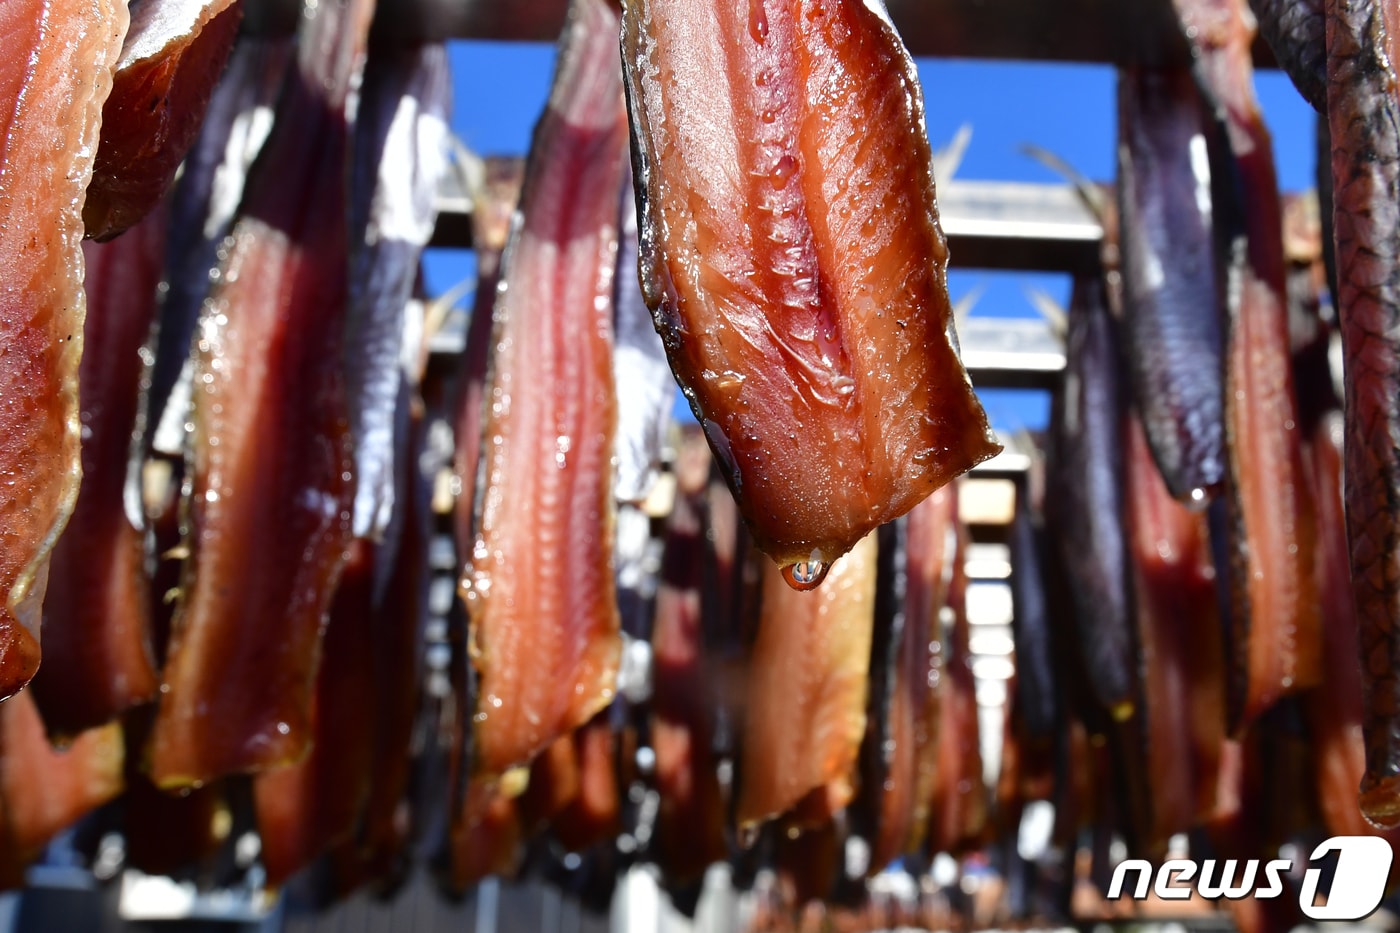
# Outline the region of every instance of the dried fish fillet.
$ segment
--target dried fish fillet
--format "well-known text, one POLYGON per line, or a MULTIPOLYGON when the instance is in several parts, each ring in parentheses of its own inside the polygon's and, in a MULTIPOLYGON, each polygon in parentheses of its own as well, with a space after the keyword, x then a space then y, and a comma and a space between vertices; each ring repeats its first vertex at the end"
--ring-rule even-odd
POLYGON ((828 564, 877 526, 906 512, 929 493, 999 450, 954 349, 945 279, 947 248, 938 223, 921 91, 912 61, 878 4, 848 2, 628 0, 624 5, 623 55, 628 87, 642 244, 640 266, 643 291, 678 378, 722 465, 758 547, 784 567, 793 586, 816 586, 828 564))
POLYGON ((6 53, 0 57, 0 308, 0 444, 0 525, 6 530, 0 553, 0 698, 13 694, 31 680, 39 661, 39 625, 51 551, 74 505, 80 480, 78 382, 84 312, 81 209, 99 134, 102 108, 127 24, 126 5, 115 0, 17 0, 0 6, 0 34, 5 36, 6 53))
POLYGON ((164 258, 165 214, 156 210, 116 242, 84 244, 88 309, 84 329, 84 356, 80 367, 83 481, 72 516, 52 555, 49 590, 44 602, 44 662, 32 685, 49 733, 67 737, 105 723, 132 706, 154 699, 160 686, 151 646, 151 605, 145 566, 144 528, 131 524, 123 501, 128 459, 137 418, 143 364, 141 354, 155 311, 164 258))
POLYGON ((304 756, 311 736, 311 703, 324 620, 350 540, 354 466, 342 366, 342 339, 348 290, 346 200, 350 128, 346 111, 347 97, 361 70, 374 0, 323 0, 305 24, 294 75, 283 94, 274 128, 248 186, 219 277, 201 323, 196 364, 190 547, 192 555, 164 675, 163 695, 152 740, 151 776, 163 787, 186 786, 225 774, 288 765, 304 756))
POLYGON ((101 240, 111 239, 136 223, 157 205, 198 134, 209 100, 235 42, 242 11, 242 0, 138 0, 131 4, 131 23, 103 113, 101 140, 83 214, 88 236, 101 240))
POLYGON ((820 791, 833 812, 851 800, 855 790, 857 758, 866 723, 866 694, 874 615, 877 545, 873 534, 835 563, 825 585, 813 592, 800 592, 789 587, 776 567, 764 566, 761 618, 749 668, 742 758, 735 818, 742 831, 752 832, 759 824, 797 807, 809 793, 820 791))
POLYGON ((477 534, 463 586, 471 618, 473 659, 480 676, 474 751, 477 772, 493 776, 525 763, 557 739, 583 724, 612 699, 620 649, 619 622, 612 568, 612 458, 615 421, 612 368, 612 286, 617 243, 617 197, 625 161, 626 127, 616 56, 617 15, 605 0, 575 0, 570 8, 551 97, 537 129, 521 205, 523 219, 507 249, 495 309, 493 360, 482 452, 485 493, 477 504, 477 534))

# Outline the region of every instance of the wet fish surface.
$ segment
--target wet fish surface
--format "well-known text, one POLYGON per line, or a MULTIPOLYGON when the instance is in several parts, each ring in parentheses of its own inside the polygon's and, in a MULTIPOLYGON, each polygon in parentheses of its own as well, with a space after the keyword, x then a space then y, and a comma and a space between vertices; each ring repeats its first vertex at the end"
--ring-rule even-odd
POLYGON ((324 621, 350 541, 354 465, 341 354, 348 285, 348 236, 345 204, 351 129, 344 106, 362 65, 373 0, 322 2, 305 22, 296 65, 226 249, 218 286, 206 304, 197 349, 189 545, 192 552, 165 670, 162 699, 152 740, 151 774, 162 787, 184 786, 227 774, 287 765, 304 756, 311 736, 311 704, 324 621))
POLYGON ((999 450, 950 339, 951 315, 944 275, 948 249, 938 223, 921 91, 912 61, 881 8, 870 4, 757 0, 749 4, 627 0, 623 37, 641 236, 640 272, 643 291, 680 383, 725 472, 758 548, 786 568, 793 585, 816 586, 832 561, 880 524, 906 512, 929 493, 999 450))
POLYGON ((625 162, 626 124, 616 57, 617 14, 602 0, 575 0, 570 8, 551 96, 536 132, 521 204, 522 220, 507 247, 497 299, 482 448, 484 494, 476 504, 476 533, 462 587, 471 620, 471 656, 479 676, 479 697, 473 724, 475 771, 490 778, 527 763, 550 743, 587 721, 612 700, 620 651, 619 618, 612 565, 612 454, 616 419, 612 367, 612 296, 617 244, 617 198, 625 162))
POLYGON ((30 681, 40 661, 39 628, 50 554, 75 504, 81 474, 78 384, 84 314, 82 238, 84 231, 81 213, 100 130, 102 109, 128 22, 125 4, 108 0, 20 0, 0 9, 0 27, 8 50, 0 67, 0 298, 0 398, 7 400, 0 415, 0 522, 7 532, 0 553, 0 697, 10 696, 30 681))
POLYGON ((242 13, 242 0, 139 0, 131 4, 131 23, 114 76, 112 92, 104 107, 102 133, 83 214, 88 236, 101 240, 111 239, 136 223, 159 203, 198 134, 211 95, 235 42, 242 13))
POLYGON ((155 699, 159 685, 151 640, 151 604, 145 565, 144 527, 131 524, 124 502, 127 466, 137 420, 143 364, 141 354, 155 312, 163 265, 166 217, 157 210, 117 241, 84 244, 87 313, 83 336, 85 350, 80 369, 80 417, 84 426, 81 452, 84 478, 69 524, 54 549, 44 607, 44 662, 32 685, 48 731, 67 737, 109 721, 131 707, 155 699))

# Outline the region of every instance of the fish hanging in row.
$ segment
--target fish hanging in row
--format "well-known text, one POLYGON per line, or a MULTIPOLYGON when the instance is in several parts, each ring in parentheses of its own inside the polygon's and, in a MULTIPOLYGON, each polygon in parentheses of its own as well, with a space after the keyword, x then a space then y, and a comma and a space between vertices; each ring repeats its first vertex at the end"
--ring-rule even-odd
POLYGON ((322 623, 351 538, 354 462, 341 353, 349 283, 349 236, 346 203, 352 128, 346 106, 363 67, 373 0, 342 0, 318 4, 308 17, 269 138, 255 166, 200 325, 194 371, 193 449, 188 560, 152 742, 151 773, 162 787, 196 784, 219 775, 292 763, 305 754, 322 623))
POLYGON ((624 5, 623 58, 627 78, 642 244, 640 269, 643 289, 679 381, 724 470, 758 548, 784 567, 792 586, 817 586, 829 564, 873 530, 999 449, 957 356, 945 280, 947 249, 938 221, 920 86, 912 61, 879 3, 819 3, 803 9, 790 2, 754 2, 745 11, 728 4, 630 0, 624 5), (716 80, 714 58, 692 54, 694 47, 722 49, 729 80, 716 80))

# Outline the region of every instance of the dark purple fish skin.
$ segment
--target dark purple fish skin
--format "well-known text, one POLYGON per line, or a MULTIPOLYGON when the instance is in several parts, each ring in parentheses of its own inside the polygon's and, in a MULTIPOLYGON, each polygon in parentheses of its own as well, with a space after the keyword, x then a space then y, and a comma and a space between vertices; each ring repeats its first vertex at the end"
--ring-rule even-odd
POLYGON ((1139 400, 1153 456, 1173 497, 1181 499, 1197 497, 1223 482, 1226 466, 1222 396, 1223 352, 1212 226, 1209 171, 1205 163, 1202 105, 1189 69, 1132 69, 1121 72, 1119 86, 1121 244, 1124 290, 1124 342, 1134 395, 1139 400))
MULTIPOLYGON (((173 189, 169 237, 166 252, 166 273, 169 285, 160 306, 154 364, 148 375, 143 428, 147 450, 191 354, 192 340, 202 305, 210 289, 210 275, 219 263, 218 251, 231 226, 247 172, 271 123, 271 112, 294 47, 291 38, 242 38, 236 43, 223 76, 211 97, 200 134, 187 156, 179 179, 173 189)), ((181 410, 180 425, 188 416, 181 410)))
POLYGON ((1328 94, 1339 307, 1346 373, 1344 464, 1346 513, 1353 595, 1357 612, 1365 706, 1366 771, 1361 786, 1361 809, 1370 820, 1388 828, 1400 825, 1400 623, 1400 417, 1400 215, 1400 98, 1397 94, 1396 56, 1400 49, 1400 9, 1374 0, 1327 0, 1328 94))
POLYGON ((1011 577, 1017 706, 1027 737, 1036 742, 1052 742, 1060 727, 1060 707, 1054 662, 1053 629, 1050 600, 1045 588, 1043 552, 1044 527, 1033 514, 1027 488, 1019 487, 1010 531, 1011 577))
POLYGON ((1064 384, 1052 403, 1051 448, 1048 464, 1046 507, 1051 532, 1061 543, 1061 552, 1073 603, 1080 649, 1093 697, 1118 720, 1126 718, 1133 709, 1135 652, 1131 631, 1132 615, 1123 520, 1122 417, 1123 390, 1117 328, 1106 305, 1103 283, 1096 277, 1077 279, 1069 315, 1064 384))
POLYGON ((352 250, 351 288, 346 330, 346 376, 352 429, 356 442, 356 497, 353 521, 355 536, 387 541, 392 552, 400 525, 395 522, 396 454, 394 438, 406 436, 398 422, 408 409, 401 402, 405 310, 417 278, 420 257, 435 225, 437 187, 446 169, 446 137, 450 106, 450 80, 445 46, 435 44, 387 52, 371 58, 367 64, 357 117, 351 186, 351 225, 361 236, 352 250))
POLYGON ((1273 52, 1276 59, 1302 96, 1321 114, 1327 110, 1327 71, 1325 37, 1326 23, 1324 0, 1250 0, 1261 34, 1273 52))

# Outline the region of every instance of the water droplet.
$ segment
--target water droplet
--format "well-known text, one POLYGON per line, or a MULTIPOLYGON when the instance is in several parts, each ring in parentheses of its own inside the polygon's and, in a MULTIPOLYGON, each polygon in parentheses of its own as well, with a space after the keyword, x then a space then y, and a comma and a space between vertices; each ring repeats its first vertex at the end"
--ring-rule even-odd
POLYGON ((750 0, 749 31, 752 38, 761 45, 766 39, 768 34, 768 23, 762 0, 750 0))
POLYGON ((829 566, 819 559, 814 558, 805 561, 801 561, 784 567, 782 571, 786 583, 794 589, 801 591, 808 591, 814 589, 825 579, 829 566))
POLYGON ((279 734, 286 735, 290 733, 290 727, 288 723, 284 722, 278 722, 276 727, 279 734))
POLYGON ((762 121, 767 124, 773 124, 776 120, 776 112, 771 109, 766 109, 761 112, 760 116, 762 121))
POLYGON ((852 377, 844 376, 838 376, 832 380, 832 387, 840 396, 849 396, 855 391, 855 382, 852 377))
POLYGON ((729 370, 718 376, 715 381, 715 387, 720 390, 729 391, 737 390, 744 383, 745 379, 744 375, 735 371, 729 370))
POLYGON ((796 160, 790 155, 785 154, 778 159, 773 168, 771 174, 774 185, 780 189, 785 188, 797 170, 796 160))

